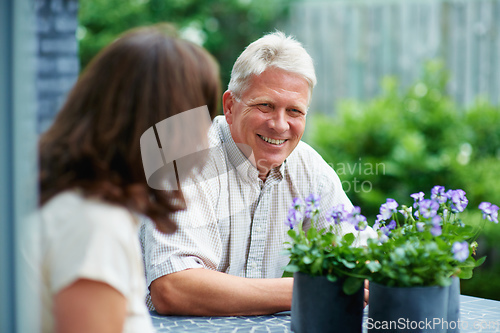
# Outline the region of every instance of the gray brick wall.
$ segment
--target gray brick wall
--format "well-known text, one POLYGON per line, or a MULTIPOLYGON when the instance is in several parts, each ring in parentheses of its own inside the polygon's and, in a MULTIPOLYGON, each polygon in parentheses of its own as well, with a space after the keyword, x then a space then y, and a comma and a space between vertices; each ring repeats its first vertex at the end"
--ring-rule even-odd
POLYGON ((76 37, 76 32, 78 24, 77 16, 78 8, 78 0, 36 0, 36 21, 38 50, 37 55, 37 88, 38 110, 38 132, 41 133, 47 129, 77 78, 79 72, 78 45, 76 37))

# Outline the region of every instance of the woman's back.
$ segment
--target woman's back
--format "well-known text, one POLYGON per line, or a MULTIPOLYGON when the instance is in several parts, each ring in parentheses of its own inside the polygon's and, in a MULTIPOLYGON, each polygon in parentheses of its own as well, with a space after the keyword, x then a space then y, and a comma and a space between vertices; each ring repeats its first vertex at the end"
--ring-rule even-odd
POLYGON ((42 271, 40 290, 42 302, 42 314, 43 332, 54 332, 54 322, 52 312, 54 295, 78 279, 88 279, 104 283, 114 288, 126 297, 127 303, 126 317, 123 332, 153 332, 152 324, 144 302, 145 286, 144 272, 140 246, 137 235, 138 224, 132 213, 121 207, 109 204, 95 199, 85 198, 77 191, 73 190, 61 193, 53 198, 42 207, 37 217, 42 231, 38 236, 43 256, 38 264, 42 271))

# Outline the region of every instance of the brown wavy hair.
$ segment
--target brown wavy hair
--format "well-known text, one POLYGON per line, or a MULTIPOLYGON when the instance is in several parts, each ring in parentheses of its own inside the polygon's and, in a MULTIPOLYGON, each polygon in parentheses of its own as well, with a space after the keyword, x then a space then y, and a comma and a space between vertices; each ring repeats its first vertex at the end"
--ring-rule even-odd
POLYGON ((149 217, 155 222, 158 229, 164 232, 173 232, 177 228, 172 219, 172 213, 186 208, 180 191, 166 191, 156 190, 148 186, 142 163, 140 147, 140 137, 151 126, 175 114, 207 104, 212 119, 217 114, 220 95, 219 67, 213 57, 201 47, 176 37, 171 25, 161 24, 129 30, 100 52, 89 64, 80 76, 52 125, 41 137, 39 143, 39 163, 40 207, 61 191, 78 188, 87 197, 95 197, 112 204, 116 204, 149 217))

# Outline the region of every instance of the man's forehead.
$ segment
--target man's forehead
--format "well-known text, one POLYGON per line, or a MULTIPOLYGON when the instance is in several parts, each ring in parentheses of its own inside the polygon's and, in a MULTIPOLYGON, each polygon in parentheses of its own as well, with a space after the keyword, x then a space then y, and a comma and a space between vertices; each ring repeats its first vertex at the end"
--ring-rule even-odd
POLYGON ((259 75, 253 74, 248 81, 248 85, 241 96, 253 99, 260 97, 267 92, 271 95, 274 90, 277 94, 286 93, 297 94, 297 98, 306 91, 308 92, 306 99, 306 103, 308 103, 311 95, 310 87, 306 79, 295 73, 279 69, 268 69, 259 75))

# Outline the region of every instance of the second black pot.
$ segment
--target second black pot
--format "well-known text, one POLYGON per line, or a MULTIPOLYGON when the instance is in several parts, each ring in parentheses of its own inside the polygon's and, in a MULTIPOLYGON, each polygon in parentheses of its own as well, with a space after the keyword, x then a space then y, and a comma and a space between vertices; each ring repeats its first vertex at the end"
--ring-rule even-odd
POLYGON ((325 276, 313 277, 300 272, 294 274, 294 281, 291 314, 291 330, 298 333, 318 333, 339 332, 362 333, 363 308, 364 304, 364 287, 352 295, 347 295, 343 292, 341 281, 332 283, 325 276))

